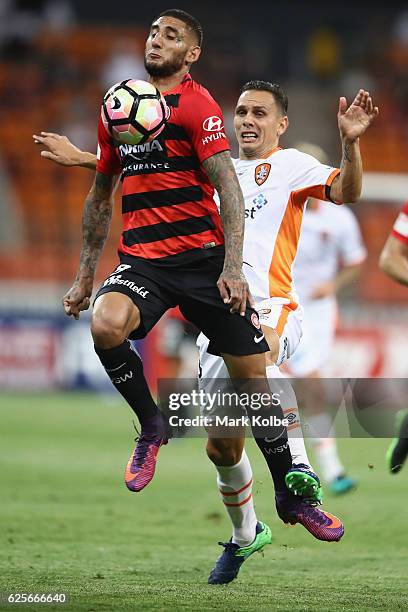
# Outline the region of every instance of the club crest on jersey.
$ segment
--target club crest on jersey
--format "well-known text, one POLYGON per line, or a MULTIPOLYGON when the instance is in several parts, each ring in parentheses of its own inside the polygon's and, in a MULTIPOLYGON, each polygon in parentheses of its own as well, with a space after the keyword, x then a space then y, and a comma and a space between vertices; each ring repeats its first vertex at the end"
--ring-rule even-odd
POLYGON ((255 169, 255 182, 260 186, 266 181, 269 175, 271 168, 271 164, 267 163, 263 163, 258 165, 255 169))
POLYGON ((261 327, 258 316, 256 313, 252 313, 251 316, 251 322, 253 326, 257 329, 260 329, 261 327))

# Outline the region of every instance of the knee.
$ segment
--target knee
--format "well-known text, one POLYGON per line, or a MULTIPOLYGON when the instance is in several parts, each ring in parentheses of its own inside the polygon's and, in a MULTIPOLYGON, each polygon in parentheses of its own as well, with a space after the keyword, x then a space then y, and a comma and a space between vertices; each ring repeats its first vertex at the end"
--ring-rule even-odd
POLYGON ((238 357, 236 356, 229 356, 223 355, 225 361, 231 378, 245 380, 257 379, 266 377, 266 362, 264 354, 253 354, 255 355, 243 356, 238 357))
POLYGON ((220 466, 231 466, 235 465, 240 461, 242 454, 242 448, 241 444, 237 444, 231 439, 209 439, 206 447, 207 455, 214 464, 220 466))
POLYGON ((95 346, 102 349, 109 349, 122 344, 126 338, 126 332, 124 323, 119 316, 105 316, 104 314, 94 313, 91 324, 91 332, 95 346))

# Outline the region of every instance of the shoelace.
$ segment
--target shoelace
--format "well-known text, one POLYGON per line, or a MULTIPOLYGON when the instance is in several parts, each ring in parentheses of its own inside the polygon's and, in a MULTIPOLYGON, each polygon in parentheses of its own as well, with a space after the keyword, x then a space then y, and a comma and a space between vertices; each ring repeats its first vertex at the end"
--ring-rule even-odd
POLYGON ((223 542, 219 541, 218 544, 219 545, 223 547, 228 552, 235 552, 238 547, 239 549, 238 545, 232 542, 223 542))
POLYGON ((308 508, 304 512, 311 520, 319 525, 325 525, 327 524, 329 519, 328 519, 324 513, 318 510, 313 506, 308 504, 308 508))
POLYGON ((320 487, 320 479, 312 471, 308 465, 301 463, 299 464, 293 464, 293 468, 301 471, 307 474, 312 475, 316 478, 317 478, 317 482, 320 487))
POLYGON ((135 430, 138 435, 134 439, 137 445, 135 451, 133 462, 137 467, 141 467, 148 451, 149 443, 154 441, 158 437, 154 434, 144 434, 139 431, 134 421, 133 420, 133 425, 135 430))
POLYGON ((141 434, 134 420, 132 420, 132 422, 135 432, 136 430, 137 435, 134 440, 135 440, 136 443, 139 439, 141 434))
POLYGON ((168 425, 165 421, 159 433, 159 434, 154 433, 150 434, 145 434, 139 431, 139 430, 134 420, 132 420, 133 426, 137 434, 136 438, 134 439, 136 443, 142 436, 149 439, 152 437, 157 437, 157 435, 167 440, 169 440, 172 436, 171 432, 168 425))

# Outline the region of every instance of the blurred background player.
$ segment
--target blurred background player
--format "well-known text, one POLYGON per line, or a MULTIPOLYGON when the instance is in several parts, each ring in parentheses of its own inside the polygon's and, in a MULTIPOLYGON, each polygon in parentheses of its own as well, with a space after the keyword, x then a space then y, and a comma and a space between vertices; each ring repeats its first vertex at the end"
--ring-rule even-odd
POLYGON ((195 379, 197 374, 197 353, 196 342, 199 331, 195 326, 184 318, 178 309, 171 309, 163 319, 158 340, 158 350, 162 356, 166 359, 167 373, 168 378, 195 379))
MULTIPOLYGON (((179 379, 177 386, 179 392, 190 393, 192 383, 197 377, 197 351, 196 342, 199 331, 193 324, 185 319, 177 307, 168 311, 161 321, 157 336, 157 350, 162 360, 164 360, 166 371, 166 378, 171 379, 179 379)), ((191 410, 189 406, 180 406, 177 412, 180 422, 184 418, 191 416, 191 410)), ((177 426, 177 438, 185 436, 190 428, 184 424, 177 426)))
MULTIPOLYGON (((402 285, 408 287, 408 201, 400 213, 395 222, 391 233, 381 253, 379 264, 382 271, 394 280, 402 285)), ((401 410, 397 415, 396 423, 397 437, 391 442, 386 455, 386 459, 389 470, 394 474, 400 471, 408 455, 408 410, 401 410)))
MULTIPOLYGON (((331 356, 338 319, 337 293, 355 281, 359 276, 366 252, 356 218, 348 207, 325 203, 312 197, 307 200, 293 273, 295 290, 304 309, 303 332, 298 348, 287 364, 291 374, 299 378, 295 386, 298 396, 299 404, 303 410, 310 428, 308 435, 313 446, 320 471, 331 492, 336 494, 345 493, 356 485, 355 481, 346 475, 346 471, 339 457, 331 416, 327 413, 324 383, 320 379, 331 356)), ((320 147, 309 143, 299 143, 298 149, 315 157, 323 164, 328 164, 328 157, 320 147)))

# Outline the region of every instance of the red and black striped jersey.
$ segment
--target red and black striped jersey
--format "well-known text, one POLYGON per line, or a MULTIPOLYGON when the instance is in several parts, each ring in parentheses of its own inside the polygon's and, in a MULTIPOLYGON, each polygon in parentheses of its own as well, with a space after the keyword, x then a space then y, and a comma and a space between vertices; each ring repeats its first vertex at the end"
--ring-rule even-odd
POLYGON ((222 111, 207 90, 186 75, 182 83, 170 91, 163 94, 171 111, 170 117, 163 132, 153 141, 140 145, 130 145, 114 142, 100 120, 98 128, 98 154, 97 171, 109 175, 120 174, 123 182, 122 199, 123 230, 119 246, 119 254, 157 261, 159 263, 185 262, 210 254, 212 247, 224 245, 222 224, 214 197, 214 188, 201 165, 203 161, 215 154, 230 149, 225 133, 222 111))

